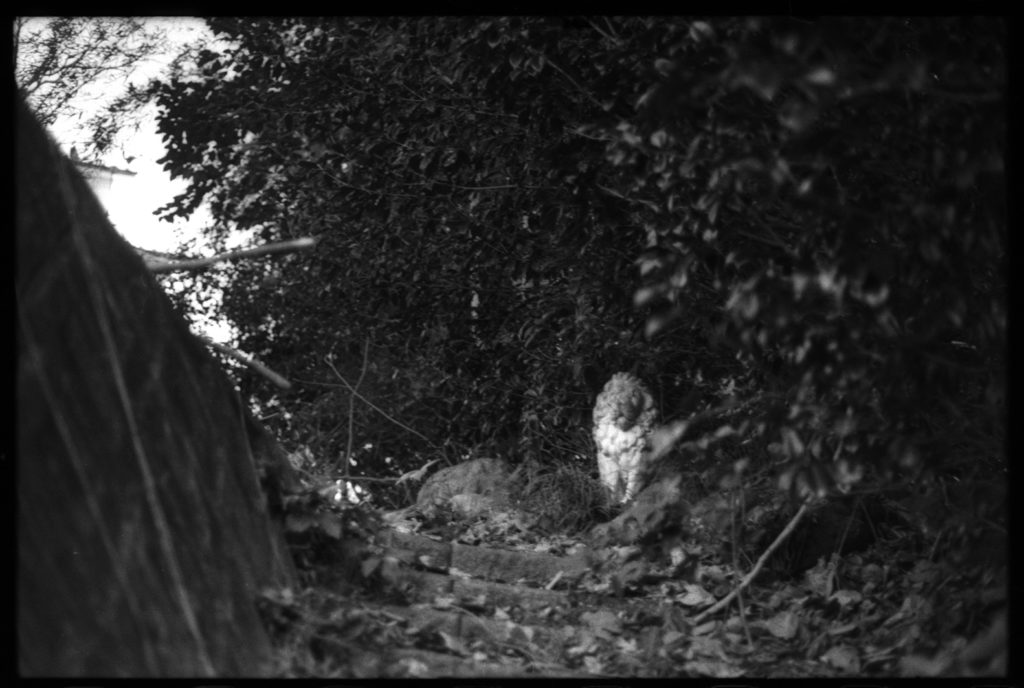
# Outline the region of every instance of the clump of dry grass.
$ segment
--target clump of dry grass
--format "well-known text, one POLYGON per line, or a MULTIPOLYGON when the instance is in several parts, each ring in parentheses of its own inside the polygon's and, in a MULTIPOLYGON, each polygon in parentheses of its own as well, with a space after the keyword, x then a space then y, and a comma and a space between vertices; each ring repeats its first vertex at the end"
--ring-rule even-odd
POLYGON ((595 521, 607 516, 606 498, 599 481, 581 466, 570 462, 556 462, 542 463, 530 461, 521 465, 516 471, 515 498, 520 509, 536 517, 537 527, 551 533, 573 534, 589 528, 595 521))

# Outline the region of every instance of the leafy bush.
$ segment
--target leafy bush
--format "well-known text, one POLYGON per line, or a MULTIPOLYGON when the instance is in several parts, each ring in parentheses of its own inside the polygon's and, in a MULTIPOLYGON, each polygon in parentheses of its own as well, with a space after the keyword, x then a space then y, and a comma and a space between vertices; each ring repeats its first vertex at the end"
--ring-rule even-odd
POLYGON ((766 448, 785 485, 813 490, 855 480, 867 463, 880 473, 1001 455, 1005 361, 1004 27, 1000 20, 877 19, 453 18, 214 20, 223 49, 203 53, 192 76, 179 76, 156 88, 169 170, 190 180, 189 189, 163 210, 168 218, 186 215, 207 199, 217 222, 208 232, 216 245, 238 230, 262 241, 317 235, 317 251, 278 263, 238 263, 217 274, 224 287, 223 312, 239 327, 240 345, 301 384, 285 398, 248 379, 241 384, 266 406, 290 409, 292 429, 311 428, 336 455, 350 443, 347 384, 361 383, 353 420, 360 469, 377 474, 414 468, 424 454, 503 453, 526 459, 592 462, 586 434, 593 398, 611 372, 631 369, 650 383, 666 420, 687 416, 725 397, 759 400, 744 431, 766 448))
POLYGON ((692 22, 689 31, 654 60, 659 76, 639 100, 637 117, 618 126, 607 157, 623 174, 625 196, 644 206, 648 248, 639 264, 646 283, 636 292, 636 303, 650 310, 647 333, 661 332, 699 312, 721 309, 716 331, 732 345, 756 388, 786 391, 763 409, 762 431, 775 441, 784 484, 815 489, 854 478, 864 462, 891 469, 935 468, 959 460, 1001 459, 1005 362, 1005 146, 1003 25, 999 20, 887 19, 878 22, 831 18, 814 21, 752 19, 692 22), (981 435, 995 441, 964 446, 981 435))

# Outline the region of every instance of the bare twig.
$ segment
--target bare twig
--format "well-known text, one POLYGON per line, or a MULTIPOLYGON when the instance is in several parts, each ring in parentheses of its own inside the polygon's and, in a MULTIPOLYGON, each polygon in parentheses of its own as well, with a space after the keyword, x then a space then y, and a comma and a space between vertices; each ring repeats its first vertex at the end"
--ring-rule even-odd
MULTIPOLYGON (((429 438, 394 418, 374 404, 368 399, 354 390, 353 386, 339 373, 329 358, 325 357, 325 361, 335 375, 353 395, 386 419, 406 431, 424 440, 432 446, 435 445, 429 438)), ((325 383, 311 382, 308 384, 318 384, 322 385, 325 383)))
POLYGON ((585 97, 600 108, 603 108, 601 102, 589 91, 581 85, 569 74, 557 64, 550 60, 550 58, 546 58, 546 63, 558 72, 564 77, 585 97))
POLYGON ((310 237, 304 237, 298 239, 268 244, 252 248, 222 253, 211 257, 197 258, 178 258, 140 249, 136 249, 142 256, 151 272, 156 273, 167 273, 181 271, 201 270, 218 263, 266 255, 295 252, 313 247, 317 239, 310 237))
POLYGON ((789 253, 793 251, 784 243, 778 240, 760 236, 756 234, 742 230, 737 230, 737 234, 766 245, 780 248, 789 253))
POLYGON ((265 365, 250 357, 227 345, 216 342, 203 335, 199 335, 200 339, 204 341, 207 345, 243 364, 270 380, 275 385, 282 389, 287 390, 291 388, 291 384, 288 380, 265 365))
MULTIPOLYGON (((602 36, 617 45, 622 43, 620 37, 610 34, 610 25, 609 28, 609 32, 603 29, 595 23, 593 19, 587 18, 586 21, 593 28, 602 36)), ((607 17, 605 19, 606 25, 608 22, 607 17)))
POLYGON ((708 609, 694 617, 693 623, 699 623, 709 616, 725 608, 745 589, 750 585, 759 573, 770 556, 790 535, 808 510, 810 503, 807 499, 787 525, 760 557, 751 570, 742 580, 737 587, 724 598, 708 609))
POLYGON ((363 357, 360 375, 351 391, 349 402, 348 435, 347 440, 345 465, 343 477, 348 480, 350 476, 349 472, 353 455, 352 451, 354 431, 354 414, 356 394, 364 379, 367 369, 369 338, 364 343, 363 357))
MULTIPOLYGON (((740 517, 744 522, 746 518, 746 502, 742 495, 738 496, 734 490, 730 495, 732 516, 731 521, 732 553, 733 567, 734 571, 740 571, 739 556, 739 527, 737 523, 737 506, 742 506, 740 517)), ((737 601, 741 623, 744 630, 748 646, 753 647, 752 635, 747 619, 744 598, 741 590, 737 596, 737 601)))

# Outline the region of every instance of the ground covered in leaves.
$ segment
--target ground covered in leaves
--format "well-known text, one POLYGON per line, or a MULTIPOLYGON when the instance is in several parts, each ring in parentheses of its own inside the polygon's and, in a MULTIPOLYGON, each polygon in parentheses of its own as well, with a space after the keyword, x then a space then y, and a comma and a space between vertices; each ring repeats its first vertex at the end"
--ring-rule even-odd
POLYGON ((331 507, 314 516, 290 517, 289 536, 309 585, 302 591, 267 591, 262 608, 279 647, 282 676, 557 676, 710 677, 993 676, 1006 673, 1006 563, 998 538, 969 550, 952 526, 933 533, 920 525, 920 512, 908 513, 860 551, 841 553, 841 546, 798 573, 766 565, 747 587, 740 585, 752 566, 716 541, 676 537, 661 549, 640 545, 595 545, 593 536, 538 535, 532 523, 509 511, 467 522, 440 518, 426 524, 413 517, 385 528, 371 511, 331 507), (396 531, 417 531, 399 542, 396 531))

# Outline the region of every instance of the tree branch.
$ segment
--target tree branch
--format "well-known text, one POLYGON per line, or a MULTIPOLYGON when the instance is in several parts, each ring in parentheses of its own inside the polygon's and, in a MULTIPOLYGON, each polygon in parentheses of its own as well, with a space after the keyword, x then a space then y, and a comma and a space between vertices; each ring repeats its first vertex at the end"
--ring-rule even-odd
POLYGON ((201 340, 211 347, 254 370, 265 377, 281 389, 286 390, 291 389, 291 384, 288 380, 265 365, 250 357, 227 345, 216 342, 204 335, 198 335, 201 340))
POLYGON ((272 254, 289 253, 307 249, 316 245, 316 239, 312 237, 304 237, 298 239, 274 243, 247 249, 227 252, 210 257, 198 258, 179 258, 137 248, 135 249, 143 258, 151 272, 159 274, 182 271, 202 270, 217 263, 272 254))
MULTIPOLYGON (((588 24, 603 37, 611 41, 617 45, 621 45, 621 39, 618 37, 610 34, 600 27, 591 19, 587 18, 586 20, 588 24)), ((606 23, 609 21, 605 18, 606 23)))
POLYGON ((743 579, 738 586, 725 597, 708 609, 693 618, 693 623, 699 623, 709 616, 725 608, 746 588, 750 585, 759 573, 770 556, 789 536, 806 513, 809 507, 809 501, 805 501, 784 529, 760 557, 753 568, 743 579))
POLYGON ((582 94, 594 104, 603 110, 603 106, 594 95, 584 88, 578 82, 556 63, 548 58, 545 58, 546 63, 562 75, 582 94))

